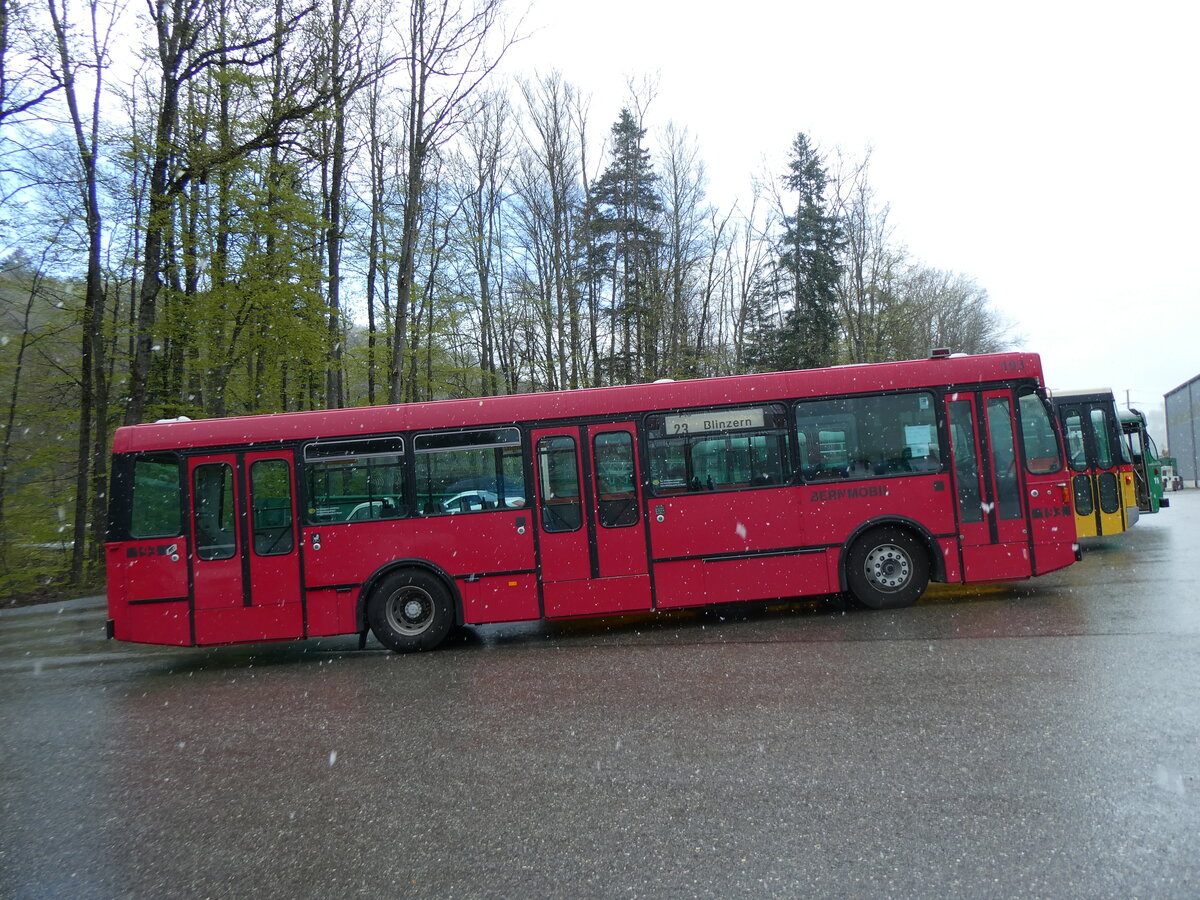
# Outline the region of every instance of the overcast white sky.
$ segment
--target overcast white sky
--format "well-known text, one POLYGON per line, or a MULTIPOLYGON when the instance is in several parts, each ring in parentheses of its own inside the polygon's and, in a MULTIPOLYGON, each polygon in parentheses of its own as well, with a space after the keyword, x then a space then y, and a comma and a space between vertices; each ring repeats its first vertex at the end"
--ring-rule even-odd
POLYGON ((873 147, 871 178, 878 199, 889 204, 898 240, 922 263, 971 275, 1024 336, 1021 348, 1041 353, 1051 388, 1108 387, 1142 407, 1161 406, 1163 394, 1200 373, 1200 147, 1200 50, 1200 2, 1011 1, 1003 4, 909 0, 848 0, 819 4, 753 0, 716 4, 684 0, 533 0, 526 23, 531 36, 507 60, 506 71, 555 68, 592 98, 592 123, 599 141, 620 112, 628 77, 657 76, 659 88, 646 120, 651 134, 671 120, 695 135, 710 177, 713 201, 748 197, 753 176, 781 172, 794 134, 803 130, 826 152, 838 147, 855 158, 873 147))

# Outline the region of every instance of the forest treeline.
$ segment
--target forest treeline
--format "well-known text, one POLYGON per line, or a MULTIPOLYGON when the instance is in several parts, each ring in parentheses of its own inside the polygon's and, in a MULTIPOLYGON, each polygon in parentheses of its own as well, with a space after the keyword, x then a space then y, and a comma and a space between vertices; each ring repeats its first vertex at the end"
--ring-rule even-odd
POLYGON ((1008 340, 1006 325, 970 276, 924 267, 893 241, 887 208, 870 187, 869 160, 822 152, 810 134, 797 133, 784 172, 759 174, 747 198, 722 208, 708 200, 702 150, 683 128, 656 114, 652 87, 632 88, 624 109, 594 110, 586 90, 549 71, 518 77, 503 71, 505 53, 523 33, 502 0, 275 0, 150 0, 137 9, 99 0, 0 0, 0 416, 0 597, 98 581, 109 449, 116 426, 167 417, 206 417, 547 390, 916 357, 939 345, 970 353, 998 349, 1008 340))

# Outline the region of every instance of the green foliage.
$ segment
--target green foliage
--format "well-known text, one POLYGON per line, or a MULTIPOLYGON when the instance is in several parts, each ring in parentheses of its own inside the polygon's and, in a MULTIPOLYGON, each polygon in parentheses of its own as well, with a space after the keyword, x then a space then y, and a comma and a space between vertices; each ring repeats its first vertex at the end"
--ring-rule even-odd
POLYGON ((70 586, 68 579, 71 549, 69 543, 60 541, 43 546, 18 545, 7 549, 4 566, 0 568, 0 607, 56 600, 79 595, 80 591, 98 591, 103 589, 98 581, 79 586, 70 586))
POLYGON ((25 259, 10 259, 0 266, 0 468, 0 584, 23 584, 47 567, 39 563, 26 572, 21 567, 40 557, 31 550, 70 541, 76 468, 79 393, 72 374, 78 367, 78 284, 39 275, 25 259))
POLYGON ((11 442, 4 496, 4 508, 0 537, 0 603, 6 598, 4 584, 14 592, 65 580, 67 569, 57 567, 66 562, 71 543, 76 469, 76 413, 71 404, 58 404, 47 396, 32 393, 20 410, 12 433, 6 436, 11 442))
MULTIPOLYGON (((192 282, 186 274, 187 258, 176 258, 170 270, 176 273, 161 294, 160 330, 164 350, 155 359, 155 405, 194 417, 280 411, 313 405, 311 373, 323 370, 328 336, 319 259, 313 248, 318 245, 324 224, 312 210, 312 198, 298 190, 301 174, 294 163, 277 163, 267 157, 250 159, 228 171, 222 185, 206 185, 196 193, 197 228, 192 232, 196 269, 210 272, 219 264, 222 278, 192 282), (221 208, 229 211, 225 218, 215 215, 221 208)), ((181 197, 176 204, 177 233, 188 227, 188 204, 181 197)))

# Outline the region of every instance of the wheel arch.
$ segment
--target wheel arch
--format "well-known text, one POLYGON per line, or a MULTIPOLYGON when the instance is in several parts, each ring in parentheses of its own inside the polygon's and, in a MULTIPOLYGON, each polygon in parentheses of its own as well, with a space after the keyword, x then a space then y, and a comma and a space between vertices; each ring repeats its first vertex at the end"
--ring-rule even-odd
POLYGON ((922 524, 908 517, 893 515, 887 515, 867 520, 856 527, 848 536, 841 547, 838 563, 839 590, 844 592, 849 589, 847 577, 847 560, 850 549, 863 534, 877 527, 891 525, 899 526, 911 532, 918 540, 926 552, 930 567, 930 581, 945 581, 946 575, 945 560, 936 539, 922 524))
POLYGON ((355 614, 356 632, 364 635, 368 629, 366 610, 369 599, 380 581, 394 572, 409 569, 421 570, 433 575, 443 584, 452 600, 454 612, 454 626, 460 626, 463 622, 463 604, 461 595, 452 576, 439 566, 427 560, 416 558, 405 558, 391 561, 380 567, 368 577, 360 589, 357 601, 355 614))

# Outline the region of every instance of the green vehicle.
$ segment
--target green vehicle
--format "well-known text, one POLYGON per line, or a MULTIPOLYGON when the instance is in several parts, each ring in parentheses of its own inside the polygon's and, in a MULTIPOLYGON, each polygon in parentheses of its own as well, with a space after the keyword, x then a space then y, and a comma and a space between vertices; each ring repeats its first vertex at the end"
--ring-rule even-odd
POLYGON ((1127 453, 1133 464, 1135 488, 1139 510, 1144 513, 1155 513, 1170 504, 1169 498, 1164 497, 1163 460, 1158 455, 1156 446, 1147 429, 1146 416, 1137 409, 1118 409, 1123 439, 1127 453))

